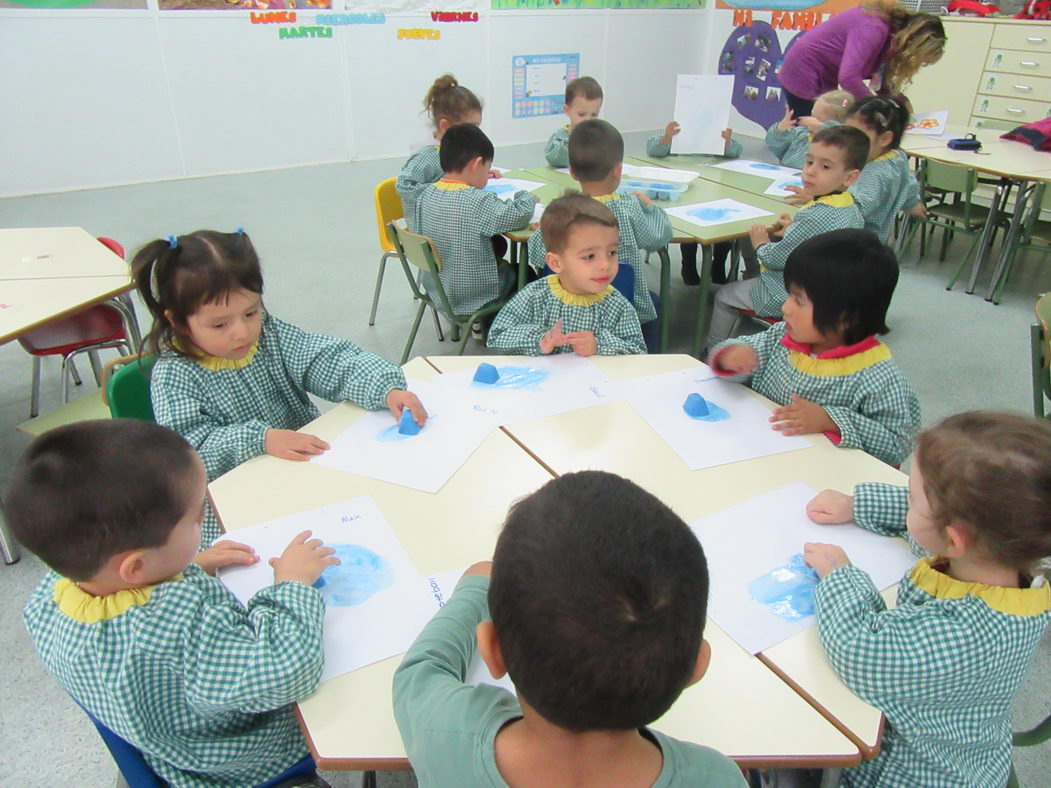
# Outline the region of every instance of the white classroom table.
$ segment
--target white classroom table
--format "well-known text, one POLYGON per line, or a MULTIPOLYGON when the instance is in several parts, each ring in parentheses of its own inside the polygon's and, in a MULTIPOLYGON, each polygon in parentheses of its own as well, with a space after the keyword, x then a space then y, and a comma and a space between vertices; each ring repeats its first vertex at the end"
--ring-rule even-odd
POLYGON ((0 229, 0 280, 63 279, 85 277, 129 276, 129 266, 124 260, 80 227, 0 229))
MULTIPOLYGON (((236 537, 237 528, 363 494, 372 495, 423 575, 454 569, 490 556, 509 503, 553 477, 544 466, 563 465, 539 439, 536 446, 523 441, 521 426, 544 425, 546 419, 508 429, 495 430, 445 486, 433 495, 307 463, 292 463, 264 456, 251 460, 210 484, 210 493, 223 524, 236 537)), ((673 736, 714 746, 745 766, 803 765, 831 767, 857 764, 863 748, 762 662, 738 646, 710 620, 705 633, 713 648, 713 663, 703 681, 687 690, 655 727, 673 736)), ((399 656, 325 682, 317 694, 299 705, 299 716, 314 756, 323 768, 360 769, 409 768, 391 711, 391 679, 399 656)), ((673 462, 666 456, 658 457, 653 448, 669 451, 646 426, 616 413, 628 405, 618 403, 568 415, 585 420, 577 432, 588 432, 598 410, 601 448, 584 454, 577 467, 599 467, 637 477, 645 464, 657 471, 673 462), (633 474, 627 466, 632 453, 638 466, 633 474)), ((684 491, 699 492, 696 476, 684 486, 645 484, 687 517, 697 517, 759 492, 744 477, 741 492, 715 502, 684 491)), ((640 356, 599 361, 637 374, 681 368, 697 362, 687 356, 640 356)), ((357 407, 343 403, 303 429, 327 439, 333 439, 363 412, 357 407)), ((477 358, 431 357, 431 365, 452 369, 479 363, 477 358)), ((404 366, 409 378, 429 378, 434 369, 418 358, 404 366)), ((870 741, 878 739, 879 713, 856 701, 873 731, 870 741)), ((770 489, 800 477, 784 466, 782 480, 763 485, 770 489)), ((872 476, 859 471, 832 477, 848 482, 872 476)), ((556 433, 563 417, 552 417, 556 433)), ((706 473, 725 473, 719 467, 706 473)), ((738 475, 743 466, 731 466, 738 475)))

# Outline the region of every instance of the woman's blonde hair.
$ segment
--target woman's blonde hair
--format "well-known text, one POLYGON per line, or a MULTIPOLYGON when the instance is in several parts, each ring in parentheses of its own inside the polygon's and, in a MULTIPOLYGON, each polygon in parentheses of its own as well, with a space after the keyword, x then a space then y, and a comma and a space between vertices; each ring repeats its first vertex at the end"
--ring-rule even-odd
POLYGON ((888 4, 880 0, 869 0, 861 5, 870 14, 881 17, 889 23, 891 34, 891 56, 884 68, 882 90, 892 94, 901 92, 920 69, 939 60, 944 52, 947 37, 941 21, 938 17, 929 14, 910 11, 896 4, 888 4))

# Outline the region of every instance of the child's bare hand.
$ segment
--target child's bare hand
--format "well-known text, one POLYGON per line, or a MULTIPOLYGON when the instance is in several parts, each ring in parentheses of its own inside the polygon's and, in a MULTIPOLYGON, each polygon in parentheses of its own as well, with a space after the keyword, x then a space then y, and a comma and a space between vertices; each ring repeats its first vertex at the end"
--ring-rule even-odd
POLYGON ((258 562, 259 558, 250 546, 228 540, 222 540, 199 552, 193 561, 210 575, 214 575, 217 570, 228 566, 241 565, 251 565, 258 562))
POLYGON ((777 128, 781 131, 786 131, 796 125, 794 118, 793 120, 794 112, 790 107, 786 106, 785 114, 781 121, 778 124, 777 128))
POLYGON ((478 575, 476 576, 491 577, 492 561, 481 561, 469 566, 465 571, 462 577, 473 576, 478 575))
POLYGON ((768 420, 774 424, 772 428, 786 435, 798 435, 819 433, 838 430, 837 425, 828 415, 824 408, 816 403, 793 394, 791 403, 776 409, 768 420))
POLYGON ((264 443, 264 449, 266 453, 279 458, 297 461, 306 461, 312 456, 319 455, 330 448, 329 444, 316 436, 285 429, 268 429, 265 434, 264 443))
POLYGON ((835 490, 827 489, 821 492, 806 504, 806 513, 813 522, 820 524, 843 524, 853 521, 853 497, 835 490))
POLYGON ((572 333, 565 335, 566 343, 570 345, 576 354, 582 356, 591 356, 596 354, 597 350, 597 341, 595 335, 589 331, 581 331, 572 333))
POLYGON ((818 576, 822 579, 837 569, 851 563, 846 553, 840 546, 821 543, 805 543, 803 556, 805 563, 817 572, 818 576))
POLYGON ((274 584, 286 581, 300 582, 305 585, 313 585, 327 567, 340 564, 340 560, 334 556, 335 549, 324 545, 320 539, 311 539, 311 531, 307 530, 300 533, 292 540, 281 556, 270 559, 269 563, 274 569, 274 584))
POLYGON ((412 412, 414 420, 418 425, 422 426, 426 423, 428 415, 426 410, 416 395, 411 392, 401 389, 393 389, 387 394, 386 403, 396 420, 400 420, 403 411, 406 407, 412 412))
POLYGON ((812 134, 819 130, 823 126, 823 122, 813 116, 805 116, 798 119, 798 124, 806 127, 812 134))
POLYGON ((645 194, 641 192, 634 192, 635 195, 644 206, 652 206, 653 204, 652 200, 645 194))
POLYGON ((927 210, 924 203, 920 202, 906 212, 910 215, 922 219, 927 217, 927 210))
POLYGON ((563 331, 563 322, 560 317, 555 323, 554 326, 543 335, 540 341, 540 350, 545 355, 550 354, 556 348, 566 344, 566 337, 563 331))
POLYGON ((680 133, 681 127, 677 122, 673 121, 666 125, 664 136, 661 141, 663 145, 669 145, 673 137, 680 133))
POLYGON ((488 173, 488 179, 498 179, 503 177, 501 173, 494 169, 490 169, 488 173))
POLYGON ((730 145, 732 141, 732 129, 728 127, 722 131, 720 135, 724 141, 724 152, 730 145))
POLYGON ((749 228, 749 237, 754 249, 758 249, 762 245, 770 242, 770 234, 767 228, 759 223, 749 228))
POLYGON ((784 198, 785 202, 791 205, 802 205, 814 199, 812 194, 800 187, 786 184, 785 189, 794 193, 784 198))
POLYGON ((733 345, 720 352, 716 360, 719 370, 736 375, 751 374, 758 366, 759 361, 757 353, 752 347, 745 345, 733 345))

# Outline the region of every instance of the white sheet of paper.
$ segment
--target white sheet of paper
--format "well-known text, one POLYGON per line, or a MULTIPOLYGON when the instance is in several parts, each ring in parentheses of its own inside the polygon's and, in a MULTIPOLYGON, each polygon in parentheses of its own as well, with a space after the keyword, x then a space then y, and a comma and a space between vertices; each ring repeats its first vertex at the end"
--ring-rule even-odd
POLYGON ((718 379, 706 364, 694 368, 622 381, 618 383, 627 401, 693 470, 812 447, 810 441, 802 437, 785 435, 772 429, 769 419, 771 412, 742 385, 718 379), (688 395, 696 392, 708 403, 711 413, 703 419, 696 419, 686 414, 683 407, 688 395))
POLYGON ((518 191, 534 191, 548 184, 540 182, 502 177, 490 179, 485 186, 485 190, 493 193, 503 201, 510 201, 518 191))
POLYGON ((236 530, 230 537, 253 547, 261 559, 252 567, 233 567, 219 570, 219 578, 245 605, 256 592, 273 584, 273 570, 267 560, 280 555, 296 535, 306 529, 335 549, 343 564, 326 569, 319 589, 325 598, 324 637, 325 664, 322 681, 406 651, 433 612, 433 606, 427 587, 372 498, 365 496, 236 530))
MULTIPOLYGON (((801 589, 804 597, 813 589, 813 579, 797 592, 795 599, 781 605, 758 602, 748 590, 756 579, 765 584, 766 600, 774 596, 763 576, 784 566, 792 556, 801 555, 806 541, 842 545, 853 563, 870 574, 880 591, 899 581, 917 559, 902 541, 866 531, 855 525, 819 525, 810 521, 805 512, 805 505, 818 491, 798 482, 729 508, 691 524, 705 551, 710 574, 709 616, 749 653, 758 653, 817 623, 813 615, 798 615, 809 606, 798 598, 801 589)), ((792 580, 783 576, 786 581, 782 593, 791 593, 792 580)))
POLYGON ((711 166, 715 168, 767 178, 774 180, 779 180, 801 176, 801 170, 768 163, 744 159, 731 159, 711 166))
POLYGON ((489 360, 501 374, 501 379, 495 384, 472 383, 477 367, 443 374, 435 380, 440 384, 447 387, 452 397, 466 397, 481 408, 500 412, 500 424, 509 424, 618 401, 624 399, 617 386, 596 366, 587 359, 571 353, 531 358, 527 361, 503 359, 493 355, 489 360))
POLYGON ((563 168, 555 168, 557 172, 563 173, 567 175, 571 175, 570 169, 567 167, 563 168))
POLYGON ((624 177, 667 183, 688 184, 700 177, 699 172, 654 166, 641 166, 623 163, 622 173, 624 177))
POLYGON ((471 403, 450 395, 445 387, 435 385, 433 381, 409 380, 408 389, 418 396, 429 414, 428 421, 416 436, 399 435, 398 424, 387 409, 367 413, 331 442, 331 448, 310 461, 332 468, 428 492, 437 492, 463 464, 499 422, 504 413, 473 409, 471 403))
POLYGON ((541 203, 537 203, 534 208, 533 215, 531 219, 531 223, 539 222, 542 218, 545 209, 545 205, 541 203))
POLYGON ((948 110, 941 110, 932 112, 922 113, 915 114, 906 127, 905 132, 923 135, 937 136, 945 133, 948 120, 948 110))
POLYGON ((762 192, 767 195, 778 196, 785 197, 795 193, 786 188, 788 186, 794 186, 800 188, 803 186, 801 178, 797 176, 791 176, 791 177, 775 180, 762 192))
POLYGON ((680 127, 680 132, 672 138, 671 149, 673 153, 703 153, 722 155, 725 149, 725 141, 720 134, 728 127, 734 80, 732 76, 678 74, 676 80, 674 118, 680 127))
POLYGON ((746 204, 730 198, 721 199, 664 209, 666 213, 702 227, 712 226, 774 215, 772 212, 746 204))

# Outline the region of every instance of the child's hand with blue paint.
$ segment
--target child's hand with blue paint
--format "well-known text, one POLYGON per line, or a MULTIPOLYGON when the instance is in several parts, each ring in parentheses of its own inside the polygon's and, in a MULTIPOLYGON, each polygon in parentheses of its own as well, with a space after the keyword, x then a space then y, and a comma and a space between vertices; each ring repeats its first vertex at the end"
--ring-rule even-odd
POLYGON ((854 498, 835 490, 828 489, 822 491, 806 504, 806 513, 813 522, 820 524, 841 524, 853 522, 853 508, 854 498))
POLYGON ((216 571, 221 568, 238 565, 251 565, 256 563, 260 560, 253 548, 248 545, 228 540, 222 540, 199 552, 193 561, 210 575, 214 576, 216 571))
POLYGON ((388 407, 394 416, 396 421, 400 421, 404 409, 408 408, 411 412, 416 423, 422 427, 426 423, 428 415, 426 410, 416 395, 411 392, 400 389, 393 389, 387 394, 386 401, 388 407))
POLYGON ((288 581, 301 583, 309 586, 314 584, 326 568, 341 563, 335 556, 335 549, 324 545, 320 539, 311 539, 311 531, 307 530, 297 535, 279 557, 270 558, 269 563, 273 568, 275 584, 288 581))
POLYGON ((808 543, 804 544, 804 551, 803 555, 805 563, 817 572, 820 578, 824 578, 835 570, 851 563, 845 552, 840 546, 821 543, 808 543))

